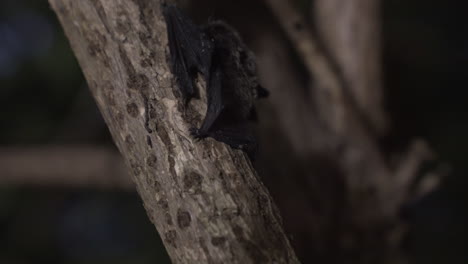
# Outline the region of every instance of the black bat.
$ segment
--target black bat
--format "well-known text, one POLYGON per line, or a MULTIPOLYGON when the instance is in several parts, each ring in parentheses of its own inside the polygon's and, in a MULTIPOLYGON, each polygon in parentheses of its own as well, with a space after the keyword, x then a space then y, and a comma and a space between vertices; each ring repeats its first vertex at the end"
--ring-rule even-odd
POLYGON ((194 81, 198 73, 202 75, 207 85, 207 112, 200 128, 191 128, 191 134, 196 138, 210 137, 227 144, 236 149, 244 149, 252 158, 256 150, 257 144, 251 128, 250 122, 256 119, 254 101, 258 98, 267 96, 268 92, 259 85, 256 73, 256 66, 253 54, 240 39, 239 35, 232 27, 221 21, 212 21, 202 26, 197 26, 176 7, 172 5, 163 6, 163 13, 166 21, 171 59, 171 71, 176 78, 180 89, 186 103, 196 95, 194 81))

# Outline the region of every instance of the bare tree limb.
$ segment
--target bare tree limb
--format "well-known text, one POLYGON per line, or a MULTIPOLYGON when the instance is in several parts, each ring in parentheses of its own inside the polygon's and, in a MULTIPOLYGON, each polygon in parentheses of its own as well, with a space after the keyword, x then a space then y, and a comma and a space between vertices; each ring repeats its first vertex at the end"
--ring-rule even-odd
POLYGON ((314 2, 313 15, 320 38, 331 57, 336 61, 337 65, 350 93, 358 108, 376 131, 382 133, 385 129, 387 121, 383 109, 383 93, 381 76, 380 16, 380 0, 317 0, 314 2))
POLYGON ((286 33, 303 61, 310 76, 317 76, 318 88, 322 94, 321 99, 326 98, 325 104, 332 106, 328 108, 327 121, 336 132, 343 132, 346 128, 346 104, 342 84, 339 77, 334 69, 331 63, 320 48, 316 38, 308 27, 306 22, 302 17, 291 5, 288 1, 276 0, 264 0, 278 19, 283 29, 286 33))
POLYGON ((187 120, 200 121, 204 103, 196 102, 185 111, 172 82, 166 61, 167 51, 167 38, 159 1, 131 0, 85 0, 81 1, 65 0, 49 0, 58 16, 116 144, 132 174, 148 214, 161 236, 173 263, 298 263, 297 259, 282 228, 281 219, 268 192, 259 179, 244 153, 232 150, 224 144, 209 139, 197 143, 189 136, 187 120))
MULTIPOLYGON (((345 94, 344 84, 329 58, 319 46, 312 32, 297 11, 287 2, 275 0, 265 0, 269 5, 283 27, 297 51, 301 56, 311 76, 315 77, 317 84, 313 86, 318 91, 314 95, 314 101, 318 106, 318 114, 323 126, 315 129, 327 130, 333 136, 329 137, 334 143, 328 151, 333 152, 337 151, 338 161, 343 170, 348 174, 345 179, 347 187, 351 190, 349 200, 355 209, 363 210, 363 214, 370 218, 393 215, 397 209, 396 205, 388 202, 389 195, 393 195, 391 172, 373 137, 350 100, 345 94), (385 207, 371 205, 363 206, 359 198, 353 197, 352 193, 360 193, 367 189, 376 190, 375 195, 377 196, 372 203, 382 203, 385 207), (367 207, 378 208, 371 217, 367 211, 367 207)), ((364 220, 358 217, 359 221, 364 220)))
MULTIPOLYGON (((387 121, 383 113, 380 68, 378 29, 378 1, 356 0, 315 0, 314 14, 319 33, 317 37, 299 13, 288 1, 272 0, 262 0, 270 8, 302 62, 313 82, 309 87, 311 107, 300 109, 302 101, 290 96, 281 97, 285 100, 293 98, 293 103, 297 102, 295 111, 288 112, 305 115, 302 120, 309 118, 309 123, 303 126, 309 136, 296 140, 304 142, 299 156, 303 161, 297 163, 312 172, 303 176, 301 188, 312 194, 310 210, 315 210, 313 225, 307 229, 308 240, 313 242, 318 251, 312 259, 325 256, 328 260, 336 256, 335 263, 341 263, 345 259, 350 263, 401 263, 404 255, 400 248, 402 239, 407 229, 400 216, 401 208, 414 199, 413 186, 418 182, 420 165, 428 159, 428 151, 419 144, 413 144, 397 165, 393 166, 387 158, 393 154, 384 153, 378 143, 379 136, 385 131, 387 121), (355 259, 337 256, 336 252, 355 254, 355 259), (314 141, 310 139, 316 135, 325 135, 314 141), (344 227, 337 231, 337 226, 344 227), (330 238, 333 242, 327 243, 330 238)), ((426 193, 435 188, 439 177, 435 176, 421 182, 418 186, 426 193)), ((283 65, 275 55, 276 62, 269 61, 269 65, 283 65)), ((281 109, 289 103, 273 101, 278 104, 277 109, 281 109)), ((287 112, 281 112, 278 117, 288 119, 287 112)), ((285 130, 290 137, 302 135, 285 130)), ((281 209, 287 211, 289 207, 280 204, 281 209)), ((297 120, 302 118, 295 116, 288 118, 297 120)), ((283 78, 276 74, 275 79, 283 78)))
POLYGON ((41 186, 50 187, 55 186, 59 187, 80 188, 117 189, 133 191, 134 185, 125 169, 121 156, 116 152, 106 148, 79 146, 50 146, 46 147, 13 147, 0 149, 0 168, 1 172, 0 181, 0 186, 14 185, 17 186, 41 186))

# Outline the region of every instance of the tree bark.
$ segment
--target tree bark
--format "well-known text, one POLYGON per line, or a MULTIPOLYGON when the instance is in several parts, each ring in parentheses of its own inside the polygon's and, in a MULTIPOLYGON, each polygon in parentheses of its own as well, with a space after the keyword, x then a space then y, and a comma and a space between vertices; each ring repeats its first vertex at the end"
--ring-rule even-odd
POLYGON ((197 142, 190 137, 188 129, 195 122, 199 123, 206 107, 204 99, 193 102, 185 109, 174 84, 166 60, 168 54, 165 22, 162 18, 159 1, 139 0, 126 1, 122 0, 49 0, 61 23, 87 80, 93 95, 108 126, 115 142, 130 170, 149 217, 160 234, 173 263, 297 263, 298 261, 282 228, 281 218, 271 197, 243 152, 231 149, 224 144, 208 139, 197 142))

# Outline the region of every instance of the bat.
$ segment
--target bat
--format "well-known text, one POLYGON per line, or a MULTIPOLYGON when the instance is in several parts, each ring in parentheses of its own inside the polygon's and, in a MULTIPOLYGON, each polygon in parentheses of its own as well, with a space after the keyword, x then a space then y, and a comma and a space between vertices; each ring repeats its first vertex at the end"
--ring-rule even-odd
POLYGON ((182 95, 186 103, 196 96, 194 81, 198 73, 202 75, 206 83, 207 109, 203 122, 199 128, 194 127, 190 129, 191 135, 199 140, 208 137, 227 144, 233 148, 245 150, 251 158, 255 155, 257 145, 250 122, 257 120, 254 103, 256 99, 268 96, 268 91, 259 85, 256 73, 256 65, 254 55, 242 41, 239 35, 232 27, 221 21, 211 21, 205 25, 197 26, 176 7, 172 5, 165 5, 162 10, 167 25, 171 70, 176 79, 182 95))
POLYGON ((186 100, 190 100, 195 94, 193 82, 198 72, 202 73, 205 78, 209 78, 209 74, 211 58, 213 51, 212 43, 204 32, 173 5, 167 5, 163 7, 163 14, 166 21, 170 52, 171 56, 171 67, 172 72, 177 78, 181 92, 186 100))

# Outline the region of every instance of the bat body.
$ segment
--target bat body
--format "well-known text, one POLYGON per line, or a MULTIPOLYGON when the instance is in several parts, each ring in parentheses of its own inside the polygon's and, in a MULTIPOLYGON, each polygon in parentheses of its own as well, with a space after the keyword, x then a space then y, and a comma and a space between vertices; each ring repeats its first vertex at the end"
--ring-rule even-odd
POLYGON ((167 27, 171 57, 171 69, 177 81, 186 102, 196 95, 195 87, 193 83, 198 73, 202 75, 207 85, 207 111, 204 119, 200 127, 191 129, 192 135, 196 138, 210 137, 227 144, 234 148, 243 149, 252 157, 256 149, 256 142, 252 132, 251 123, 256 118, 254 103, 256 99, 267 95, 267 91, 259 86, 256 73, 256 66, 253 54, 241 40, 237 32, 228 25, 220 21, 213 21, 203 26, 197 26, 186 17, 174 6, 164 6, 164 16, 167 23, 167 27))

